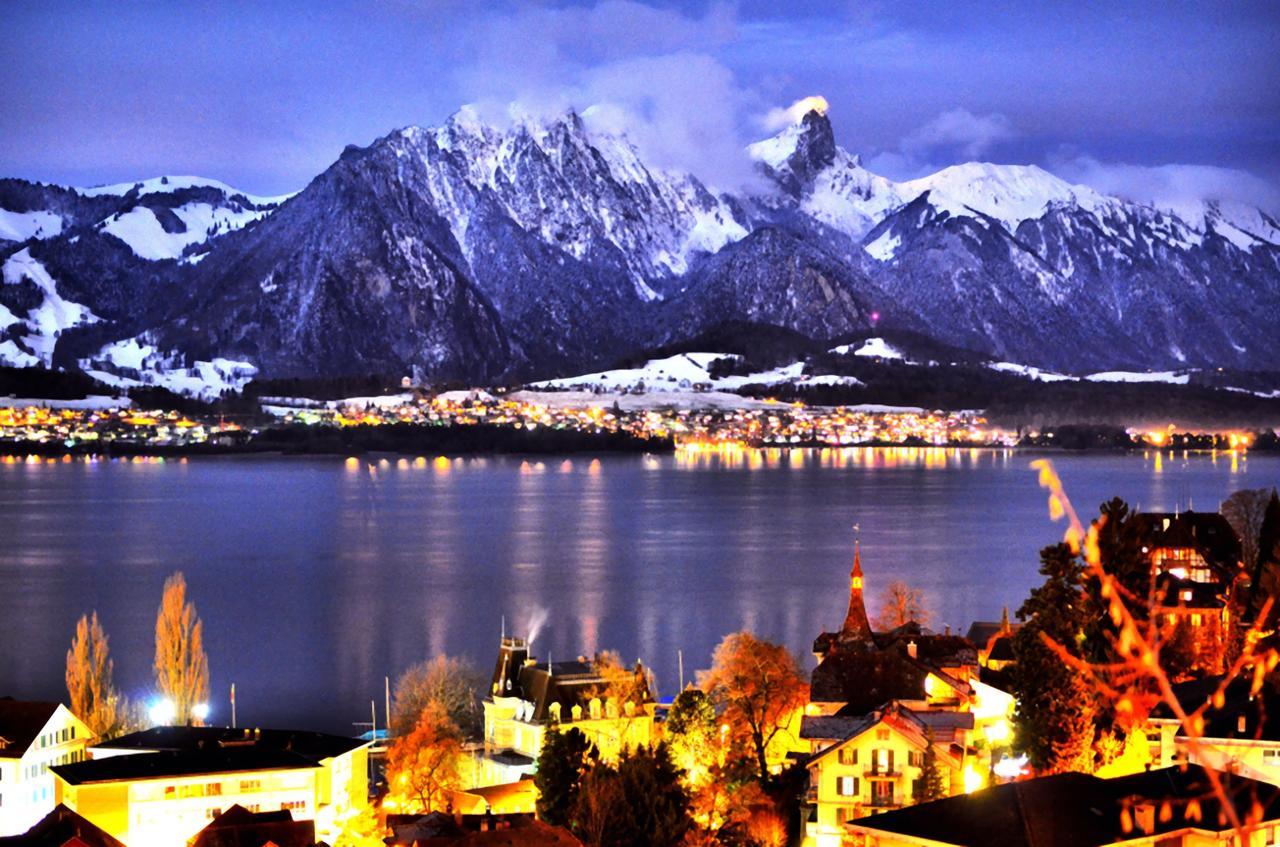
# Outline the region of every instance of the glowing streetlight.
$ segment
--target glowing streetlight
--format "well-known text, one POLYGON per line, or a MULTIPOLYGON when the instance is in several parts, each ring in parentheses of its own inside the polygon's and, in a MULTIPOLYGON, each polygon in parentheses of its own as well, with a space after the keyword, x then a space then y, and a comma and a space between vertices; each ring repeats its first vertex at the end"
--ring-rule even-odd
POLYGON ((154 702, 149 709, 149 715, 151 722, 155 725, 168 725, 172 724, 175 718, 176 714, 175 706, 171 700, 164 699, 154 702))
POLYGON ((200 703, 193 706, 192 711, 192 716, 198 721, 202 723, 208 718, 210 711, 209 707, 207 703, 200 703))

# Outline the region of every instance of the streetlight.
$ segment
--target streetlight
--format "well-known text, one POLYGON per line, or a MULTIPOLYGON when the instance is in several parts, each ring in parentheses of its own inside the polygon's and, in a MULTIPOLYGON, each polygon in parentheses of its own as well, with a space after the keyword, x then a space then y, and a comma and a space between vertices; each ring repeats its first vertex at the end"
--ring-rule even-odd
POLYGON ((202 723, 208 718, 210 711, 209 707, 207 703, 200 703, 193 706, 192 711, 192 715, 198 722, 202 723))
POLYGON ((163 699, 155 702, 149 707, 149 716, 153 725, 168 725, 172 724, 175 718, 176 712, 173 702, 167 699, 163 699))

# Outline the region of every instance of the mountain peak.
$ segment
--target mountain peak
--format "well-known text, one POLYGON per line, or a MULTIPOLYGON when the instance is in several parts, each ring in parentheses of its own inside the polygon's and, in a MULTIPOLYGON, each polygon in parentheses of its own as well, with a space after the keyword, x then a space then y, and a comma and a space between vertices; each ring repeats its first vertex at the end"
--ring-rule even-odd
POLYGON ((806 101, 798 101, 797 106, 810 100, 822 100, 802 113, 799 118, 771 138, 749 145, 747 149, 749 155, 769 168, 792 194, 797 194, 820 172, 835 161, 837 149, 832 128, 826 114, 826 102, 820 98, 806 98, 806 101))

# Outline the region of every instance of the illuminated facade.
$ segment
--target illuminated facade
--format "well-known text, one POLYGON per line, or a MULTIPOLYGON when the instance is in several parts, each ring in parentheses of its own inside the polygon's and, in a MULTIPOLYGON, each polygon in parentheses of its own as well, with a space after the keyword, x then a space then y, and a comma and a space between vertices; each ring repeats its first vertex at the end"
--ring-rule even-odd
POLYGON ((809 785, 806 801, 811 808, 805 825, 804 844, 808 847, 841 847, 847 821, 921 801, 926 750, 932 746, 944 796, 964 791, 966 766, 973 769, 966 759, 968 740, 973 728, 972 716, 965 713, 915 713, 893 702, 885 708, 859 718, 824 716, 806 718, 800 734, 811 742, 813 752, 806 763, 809 785))
POLYGON ((31 702, 0 698, 0 837, 23 833, 55 808, 55 781, 50 769, 58 765, 82 761, 92 734, 87 726, 61 704, 50 702, 31 702))
POLYGON ((213 727, 160 727, 116 739, 91 749, 92 760, 55 768, 56 802, 64 804, 127 845, 182 845, 234 804, 250 812, 287 810, 295 820, 313 820, 318 838, 333 840, 346 819, 368 805, 367 742, 323 734, 272 730, 237 730, 213 727))
POLYGON ((503 637, 488 696, 484 699, 484 740, 482 749, 475 750, 468 781, 472 787, 514 782, 532 774, 546 734, 551 727, 580 729, 606 760, 614 759, 623 748, 649 744, 653 738, 654 702, 649 692, 646 670, 638 663, 632 671, 634 678, 629 699, 611 690, 596 661, 583 658, 567 662, 543 663, 531 657, 525 639, 503 637))

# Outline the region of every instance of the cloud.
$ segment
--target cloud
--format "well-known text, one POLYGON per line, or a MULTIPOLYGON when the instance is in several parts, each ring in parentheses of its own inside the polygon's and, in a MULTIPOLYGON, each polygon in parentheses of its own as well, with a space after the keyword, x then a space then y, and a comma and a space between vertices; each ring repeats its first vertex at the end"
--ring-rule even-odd
POLYGON ((996 144, 1016 137, 1016 133, 1009 119, 1001 114, 976 115, 964 108, 955 108, 944 112, 903 138, 901 148, 904 153, 917 156, 940 148, 956 150, 969 159, 975 159, 983 155, 996 144))
POLYGON ((761 127, 767 132, 775 132, 787 126, 799 123, 808 111, 817 111, 821 114, 825 115, 829 109, 828 101, 822 95, 814 95, 798 99, 786 108, 776 107, 769 110, 760 120, 761 127))
POLYGON ((1273 214, 1280 214, 1280 190, 1275 185, 1244 170, 1205 165, 1173 164, 1150 166, 1100 161, 1087 155, 1060 156, 1050 160, 1049 168, 1062 178, 1087 185, 1099 191, 1133 201, 1164 207, 1174 207, 1208 200, 1241 202, 1261 208, 1273 214))

